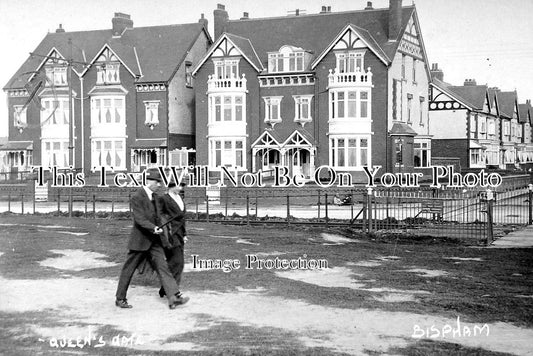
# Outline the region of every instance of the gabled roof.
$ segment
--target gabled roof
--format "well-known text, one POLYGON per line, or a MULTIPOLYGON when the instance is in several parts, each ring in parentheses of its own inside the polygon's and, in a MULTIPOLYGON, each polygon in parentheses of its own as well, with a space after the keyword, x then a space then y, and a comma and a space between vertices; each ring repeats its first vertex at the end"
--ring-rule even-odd
POLYGON ((517 95, 516 90, 512 92, 497 92, 497 98, 500 116, 504 116, 508 118, 513 118, 515 111, 515 107, 517 100, 517 95))
MULTIPOLYGON (((388 58, 393 58, 401 41, 389 41, 387 35, 388 31, 389 11, 387 7, 386 9, 364 10, 309 15, 276 17, 241 20, 229 20, 225 32, 245 37, 250 40, 265 68, 268 60, 268 52, 278 51, 284 45, 290 45, 302 48, 305 50, 314 52, 316 56, 323 52, 348 24, 353 24, 359 29, 358 33, 370 43, 375 43, 388 58)), ((407 6, 402 8, 402 19, 400 29, 400 37, 415 10, 415 6, 407 6)))
POLYGON ((244 58, 255 68, 258 73, 265 69, 259 59, 255 50, 249 39, 243 37, 228 33, 224 33, 219 37, 202 59, 196 66, 193 70, 192 73, 194 76, 196 73, 210 56, 211 56, 224 40, 227 40, 240 51, 244 58))
MULTIPOLYGON (((203 31, 210 38, 202 23, 198 23, 129 28, 119 37, 113 37, 112 29, 102 30, 52 33, 48 33, 32 53, 47 55, 53 47, 64 57, 68 58, 71 52, 73 61, 86 63, 92 61, 107 44, 135 76, 139 76, 139 82, 166 82, 170 80, 185 58, 189 50, 203 31), (72 42, 72 49, 68 42, 70 38, 72 42)), ((41 65, 43 58, 36 56, 30 56, 22 65, 3 89, 23 88, 29 76, 21 74, 34 71, 41 65)), ((85 68, 81 65, 73 65, 77 73, 82 73, 85 68)))
POLYGON ((484 109, 484 104, 486 99, 487 85, 472 85, 468 86, 450 86, 449 89, 464 100, 472 109, 480 111, 484 109))
POLYGON ((378 44, 372 36, 367 30, 352 24, 347 24, 345 27, 336 37, 322 52, 313 62, 310 69, 314 69, 322 59, 335 45, 344 34, 349 30, 354 31, 367 47, 369 47, 374 53, 385 65, 389 65, 392 61, 378 44))

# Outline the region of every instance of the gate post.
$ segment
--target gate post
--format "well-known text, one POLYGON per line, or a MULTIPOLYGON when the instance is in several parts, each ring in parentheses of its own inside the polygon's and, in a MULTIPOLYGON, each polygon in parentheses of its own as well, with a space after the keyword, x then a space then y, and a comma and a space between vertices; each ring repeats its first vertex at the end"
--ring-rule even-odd
POLYGON ((367 213, 368 231, 369 233, 372 232, 372 203, 373 189, 370 187, 368 187, 367 192, 367 213))
POLYGON ((528 225, 529 225, 533 224, 533 200, 532 202, 533 196, 533 184, 529 184, 527 187, 528 195, 527 203, 528 207, 527 212, 528 210, 528 217, 527 221, 528 225))
POLYGON ((493 213, 494 193, 489 189, 488 188, 486 192, 487 206, 487 235, 486 244, 487 246, 491 244, 493 240, 493 213))

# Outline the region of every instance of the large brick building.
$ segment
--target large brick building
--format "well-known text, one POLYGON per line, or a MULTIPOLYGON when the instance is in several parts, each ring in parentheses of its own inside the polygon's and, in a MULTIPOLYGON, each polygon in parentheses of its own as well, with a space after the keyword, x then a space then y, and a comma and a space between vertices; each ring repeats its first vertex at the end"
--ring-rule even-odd
POLYGON ((195 147, 194 91, 191 74, 192 66, 204 55, 212 42, 206 27, 208 23, 202 18, 198 23, 135 28, 129 15, 116 13, 112 21, 112 28, 94 31, 66 32, 60 27, 54 34, 49 32, 4 88, 8 96, 9 124, 9 141, 3 148, 5 170, 28 170, 31 165, 66 167, 70 165, 85 172, 91 171, 94 167, 105 166, 118 170, 137 171, 149 165, 169 165, 169 152, 182 147, 191 149, 195 147), (69 61, 73 70, 69 74, 69 61))
POLYGON ((319 14, 304 15, 296 11, 295 15, 270 18, 250 18, 246 12, 240 20, 230 20, 225 7, 220 4, 214 12, 215 43, 194 69, 196 88, 196 128, 197 162, 215 169, 221 166, 236 167, 243 172, 269 168, 275 165, 285 165, 293 172, 309 177, 318 166, 325 165, 358 175, 364 166, 382 166, 384 171, 404 171, 427 167, 431 161, 431 139, 427 122, 429 70, 415 6, 402 7, 401 0, 391 0, 389 8, 374 10, 370 1, 365 9, 335 13, 325 6, 319 14))

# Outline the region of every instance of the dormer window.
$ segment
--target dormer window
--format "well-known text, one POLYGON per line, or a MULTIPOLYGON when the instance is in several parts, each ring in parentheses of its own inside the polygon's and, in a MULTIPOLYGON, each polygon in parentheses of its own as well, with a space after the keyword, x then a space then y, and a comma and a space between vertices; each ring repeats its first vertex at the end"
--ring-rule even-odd
POLYGON ((55 86, 66 86, 67 84, 67 68, 65 67, 49 67, 45 69, 47 78, 48 79, 48 83, 52 83, 55 86))
POLYGON ((226 59, 222 60, 214 60, 215 74, 215 79, 222 79, 237 78, 239 75, 238 64, 239 66, 239 59, 226 59))
POLYGON ((120 83, 120 79, 119 70, 120 66, 119 63, 108 63, 104 64, 97 65, 97 84, 116 84, 120 83))
POLYGON ((291 72, 299 72, 304 71, 305 67, 305 53, 303 49, 291 46, 282 46, 279 52, 275 52, 269 53, 268 69, 270 73, 291 72))
POLYGON ((336 53, 336 61, 337 59, 336 67, 338 73, 352 73, 363 70, 364 61, 363 60, 364 56, 364 52, 358 51, 352 51, 348 52, 340 52, 336 53))

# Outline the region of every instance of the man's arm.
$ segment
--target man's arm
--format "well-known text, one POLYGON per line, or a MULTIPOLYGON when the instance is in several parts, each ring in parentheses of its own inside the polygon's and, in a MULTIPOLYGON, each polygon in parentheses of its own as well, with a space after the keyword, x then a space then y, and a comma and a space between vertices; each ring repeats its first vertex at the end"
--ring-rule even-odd
POLYGON ((140 197, 133 195, 130 202, 134 221, 138 226, 153 233, 155 232, 156 225, 150 221, 148 214, 150 212, 146 210, 140 197))

